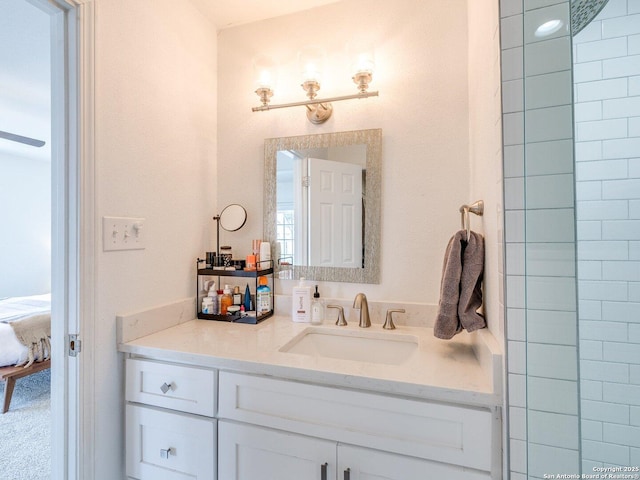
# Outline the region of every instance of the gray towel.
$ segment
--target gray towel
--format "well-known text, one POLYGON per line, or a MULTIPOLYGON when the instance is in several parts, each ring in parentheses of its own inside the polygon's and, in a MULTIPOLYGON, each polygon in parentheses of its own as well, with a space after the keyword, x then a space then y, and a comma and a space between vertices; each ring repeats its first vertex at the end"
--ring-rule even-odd
POLYGON ((443 266, 439 308, 434 328, 434 335, 439 338, 450 339, 464 328, 470 332, 487 327, 484 317, 476 311, 482 306, 482 292, 481 288, 484 266, 484 240, 482 236, 474 232, 470 232, 469 242, 466 241, 466 230, 459 230, 450 240, 446 249, 443 266))

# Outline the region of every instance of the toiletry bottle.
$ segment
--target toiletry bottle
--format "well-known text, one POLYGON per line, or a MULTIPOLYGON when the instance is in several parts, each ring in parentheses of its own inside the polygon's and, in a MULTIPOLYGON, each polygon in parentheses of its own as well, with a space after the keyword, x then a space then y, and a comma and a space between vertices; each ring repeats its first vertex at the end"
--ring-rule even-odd
POLYGON ((253 307, 249 285, 248 282, 245 289, 243 305, 246 312, 252 311, 253 307))
POLYGON ((217 293, 218 302, 217 303, 217 310, 215 313, 219 315, 221 314, 221 310, 222 302, 223 291, 222 289, 218 289, 216 293, 217 293))
POLYGON ((233 292, 232 299, 233 297, 233 305, 240 306, 242 303, 242 296, 240 292, 240 288, 239 286, 235 286, 233 292))
POLYGON ((203 298, 202 303, 202 313, 205 314, 211 314, 214 312, 213 307, 212 298, 207 296, 203 298))
POLYGON ((231 246, 221 246, 220 249, 220 256, 224 267, 230 267, 232 264, 232 259, 233 255, 231 246))
POLYGON ((231 290, 229 285, 225 285, 221 299, 220 304, 220 311, 221 315, 227 315, 227 310, 229 306, 233 305, 233 299, 231 294, 231 290))
POLYGON ((260 258, 260 262, 258 265, 258 270, 263 270, 271 268, 271 247, 269 242, 263 241, 260 244, 260 252, 259 256, 260 258))
POLYGON ((292 292, 292 320, 295 322, 305 322, 307 323, 311 321, 311 287, 306 285, 304 278, 301 278, 298 286, 293 287, 292 292))
POLYGON ((321 324, 324 319, 324 304, 320 299, 320 295, 318 291, 318 285, 315 285, 315 292, 313 295, 313 299, 311 303, 311 324, 321 324))
POLYGON ((211 309, 209 313, 214 314, 218 314, 219 310, 219 301, 217 292, 216 288, 216 284, 213 280, 209 288, 208 296, 211 300, 211 309))
POLYGON ((266 314, 271 312, 272 308, 271 290, 268 285, 268 279, 264 276, 259 276, 259 285, 256 292, 256 311, 258 316, 266 314))
POLYGON ((211 280, 210 280, 203 281, 203 283, 202 289, 199 293, 199 298, 203 299, 209 295, 210 286, 213 281, 211 280))

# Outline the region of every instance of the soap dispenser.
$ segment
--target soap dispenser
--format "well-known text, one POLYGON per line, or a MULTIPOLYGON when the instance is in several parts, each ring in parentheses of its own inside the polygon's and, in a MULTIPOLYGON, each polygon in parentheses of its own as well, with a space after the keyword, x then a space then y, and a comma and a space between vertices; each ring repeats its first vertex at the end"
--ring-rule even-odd
POLYGON ((315 292, 313 295, 313 299, 311 303, 311 324, 321 324, 324 319, 324 304, 320 299, 320 295, 318 291, 318 285, 315 285, 315 292))
POLYGON ((310 323, 311 319, 311 287, 306 285, 304 278, 300 278, 299 284, 292 289, 292 320, 296 322, 310 323))

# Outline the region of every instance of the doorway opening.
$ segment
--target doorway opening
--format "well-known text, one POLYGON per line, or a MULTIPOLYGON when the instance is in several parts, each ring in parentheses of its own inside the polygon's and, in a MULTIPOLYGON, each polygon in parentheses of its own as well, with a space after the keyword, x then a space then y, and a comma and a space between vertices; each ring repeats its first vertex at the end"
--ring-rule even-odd
MULTIPOLYGON (((16 467, 16 478, 93 479, 92 443, 85 440, 92 437, 92 373, 79 358, 69 356, 69 333, 82 334, 80 318, 92 318, 93 300, 93 204, 92 135, 93 75, 92 71, 94 10, 92 0, 0 0, 0 8, 5 10, 0 17, 2 23, 19 10, 32 15, 27 24, 37 17, 42 24, 38 34, 48 31, 48 46, 40 48, 38 58, 48 61, 48 87, 35 83, 28 76, 37 70, 34 56, 24 52, 36 48, 34 41, 37 35, 23 25, 14 39, 1 42, 0 54, 12 57, 17 65, 23 65, 21 79, 11 75, 4 57, 0 83, 4 94, 14 102, 13 114, 5 117, 11 125, 0 124, 0 130, 9 131, 12 135, 0 137, 0 167, 11 162, 1 146, 26 138, 46 137, 43 144, 47 146, 46 159, 41 158, 41 170, 47 171, 48 182, 31 171, 25 172, 24 155, 8 154, 20 168, 18 176, 25 180, 18 189, 38 206, 38 215, 46 216, 48 221, 24 212, 16 214, 17 220, 25 222, 22 229, 37 232, 40 244, 26 248, 26 259, 17 262, 16 276, 8 275, 15 282, 19 275, 30 271, 27 289, 48 289, 51 295, 50 318, 50 350, 51 358, 50 381, 50 475, 44 475, 32 470, 33 463, 24 468, 16 467), (49 108, 48 116, 34 106, 43 95, 49 108), (40 127, 42 134, 16 130, 40 127), (36 185, 36 178, 49 186, 36 185), (39 199, 44 194, 49 199, 39 199), (48 259, 42 258, 46 251, 48 259)), ((17 211, 26 204, 15 199, 6 203, 9 211, 17 211)), ((35 431, 46 435, 42 425, 37 425, 35 431)), ((38 141, 34 146, 22 143, 21 147, 40 148, 38 141)), ((8 468, 2 468, 3 478, 8 478, 8 468)), ((0 96, 4 108, 10 101, 0 96)), ((2 25, 0 36, 10 30, 2 25)), ((10 231, 6 237, 17 235, 18 231, 10 231)))

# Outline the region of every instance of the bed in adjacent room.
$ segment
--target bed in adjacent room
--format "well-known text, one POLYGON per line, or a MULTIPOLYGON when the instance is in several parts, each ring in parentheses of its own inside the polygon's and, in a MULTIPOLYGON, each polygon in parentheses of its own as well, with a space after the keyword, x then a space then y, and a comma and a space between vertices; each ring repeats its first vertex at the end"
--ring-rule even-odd
POLYGON ((4 397, 2 403, 2 413, 6 412, 9 408, 12 393, 17 379, 36 373, 50 367, 51 306, 51 294, 20 297, 14 297, 0 300, 0 380, 5 381, 4 397))

